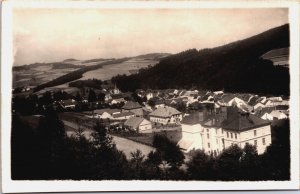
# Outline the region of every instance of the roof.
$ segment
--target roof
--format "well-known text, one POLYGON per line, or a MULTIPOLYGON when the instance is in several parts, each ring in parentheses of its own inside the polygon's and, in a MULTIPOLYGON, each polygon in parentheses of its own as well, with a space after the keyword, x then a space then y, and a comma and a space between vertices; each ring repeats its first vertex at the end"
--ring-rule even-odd
POLYGON ((151 113, 150 112, 149 116, 164 117, 162 118, 171 117, 173 115, 181 114, 181 112, 180 112, 174 108, 166 106, 164 107, 160 107, 155 110, 151 113))
POLYGON ((219 100, 225 103, 229 103, 227 102, 231 101, 234 97, 235 99, 235 95, 231 94, 225 94, 227 95, 223 95, 221 100, 219 100))
POLYGON ((137 127, 141 124, 143 120, 145 120, 144 118, 138 117, 133 117, 129 118, 129 119, 125 121, 124 125, 134 128, 139 128, 137 127))
POLYGON ((183 118, 181 122, 182 124, 193 125, 199 124, 200 122, 204 120, 204 116, 203 112, 196 112, 198 113, 193 113, 183 118))
POLYGON ((287 105, 277 105, 276 108, 278 110, 288 110, 289 108, 289 106, 287 105))
POLYGON ((253 106, 257 104, 257 100, 260 98, 257 96, 253 96, 249 99, 248 104, 248 105, 253 106))
POLYGON ((135 114, 129 111, 130 112, 125 112, 114 114, 113 117, 116 118, 128 116, 135 115, 135 114))
POLYGON ((222 122, 222 127, 223 129, 227 129, 233 131, 240 132, 245 131, 251 129, 257 128, 263 126, 270 125, 270 122, 264 120, 254 115, 247 113, 241 113, 236 109, 232 109, 230 113, 228 113, 228 115, 227 119, 222 122))
POLYGON ((109 113, 110 114, 117 113, 115 112, 120 112, 120 110, 118 109, 98 109, 94 110, 94 113, 101 114, 103 114, 105 112, 109 113))
POLYGON ((124 109, 128 110, 135 109, 142 108, 142 107, 139 103, 131 101, 129 101, 121 108, 124 109))
POLYGON ((178 143, 178 145, 181 149, 188 150, 193 143, 193 140, 183 139, 181 139, 178 143))

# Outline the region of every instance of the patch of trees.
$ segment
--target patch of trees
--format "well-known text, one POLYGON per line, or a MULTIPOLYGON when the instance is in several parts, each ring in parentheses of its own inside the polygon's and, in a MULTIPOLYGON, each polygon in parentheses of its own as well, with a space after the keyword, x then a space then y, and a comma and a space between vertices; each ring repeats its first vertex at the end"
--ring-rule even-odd
POLYGON ((137 89, 156 89, 183 88, 187 89, 194 88, 201 90, 205 89, 210 90, 224 90, 227 92, 246 92, 262 94, 285 95, 289 95, 289 68, 273 66, 272 62, 260 58, 263 54, 273 49, 285 47, 289 47, 289 25, 287 24, 249 38, 222 46, 210 49, 204 49, 200 50, 192 49, 173 55, 163 58, 157 65, 133 75, 118 75, 112 79, 122 91, 134 91, 137 89))
POLYGON ((226 149, 218 156, 208 155, 202 151, 195 151, 186 156, 181 152, 178 146, 163 135, 155 135, 153 141, 153 146, 156 148, 146 156, 139 150, 132 152, 130 158, 126 158, 123 152, 117 150, 112 138, 108 133, 107 128, 101 123, 97 122, 93 129, 89 141, 84 134, 84 129, 79 126, 72 136, 67 136, 65 130, 63 122, 59 120, 55 112, 51 109, 47 109, 44 116, 40 117, 38 128, 31 128, 28 124, 24 123, 18 115, 14 114, 12 119, 11 152, 11 171, 13 180, 108 180, 133 180, 137 179, 142 180, 221 180, 225 181, 246 180, 290 180, 290 156, 289 133, 289 120, 283 126, 275 128, 277 139, 267 149, 263 155, 258 155, 255 147, 248 144, 242 149, 236 145, 234 145, 226 149), (190 157, 188 158, 185 162, 185 157, 190 157))
POLYGON ((86 87, 98 89, 102 89, 101 85, 103 84, 102 80, 94 79, 89 79, 87 80, 79 80, 69 83, 69 87, 74 87, 81 88, 86 87))

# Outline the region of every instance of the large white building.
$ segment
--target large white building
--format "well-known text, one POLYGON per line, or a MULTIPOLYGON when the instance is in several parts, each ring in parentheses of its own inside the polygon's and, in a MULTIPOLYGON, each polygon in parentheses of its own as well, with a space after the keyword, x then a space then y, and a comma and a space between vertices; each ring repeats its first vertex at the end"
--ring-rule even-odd
POLYGON ((229 147, 234 144, 236 144, 242 148, 248 143, 256 146, 259 154, 262 154, 265 150, 267 146, 271 144, 271 131, 270 122, 264 120, 254 115, 239 112, 237 108, 228 107, 226 112, 215 114, 195 113, 183 118, 182 122, 182 139, 177 143, 183 151, 188 152, 194 149, 201 149, 210 154, 212 153, 217 155, 224 149, 229 147))

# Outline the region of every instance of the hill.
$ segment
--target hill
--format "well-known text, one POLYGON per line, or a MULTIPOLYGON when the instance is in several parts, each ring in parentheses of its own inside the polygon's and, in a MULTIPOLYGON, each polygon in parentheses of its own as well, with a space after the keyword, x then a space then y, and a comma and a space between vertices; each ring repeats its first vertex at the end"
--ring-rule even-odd
POLYGON ((149 88, 156 89, 179 88, 192 88, 199 89, 218 90, 223 89, 228 92, 253 92, 261 94, 278 94, 289 95, 289 69, 282 67, 274 66, 270 61, 262 59, 260 56, 269 51, 278 48, 289 47, 289 25, 287 24, 269 30, 246 39, 238 41, 225 45, 213 48, 200 50, 192 49, 173 55, 164 58, 155 66, 145 69, 137 74, 126 76, 117 76, 112 79, 122 91, 133 91, 139 88, 145 89, 149 88))

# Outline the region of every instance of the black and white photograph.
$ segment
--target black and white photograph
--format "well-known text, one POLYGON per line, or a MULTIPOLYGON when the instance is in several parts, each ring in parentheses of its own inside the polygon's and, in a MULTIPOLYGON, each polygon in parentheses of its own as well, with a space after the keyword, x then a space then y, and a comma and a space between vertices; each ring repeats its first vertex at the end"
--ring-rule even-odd
POLYGON ((224 2, 208 4, 200 1, 182 2, 108 2, 70 2, 58 3, 40 2, 27 5, 21 2, 3 2, 2 9, 1 115, 2 184, 4 192, 107 191, 199 190, 288 189, 299 189, 299 16, 299 3, 291 1, 279 3, 242 1, 236 6, 224 2))

